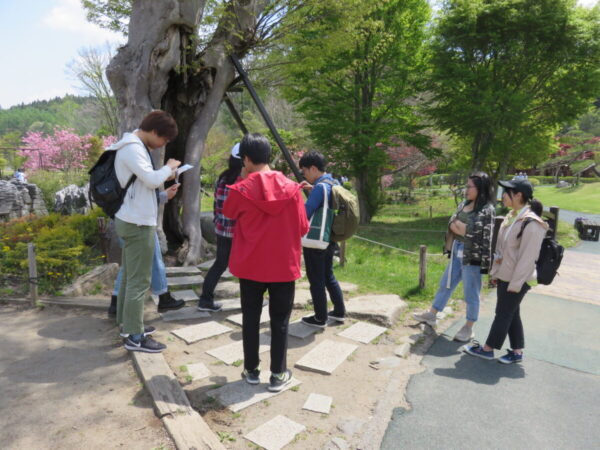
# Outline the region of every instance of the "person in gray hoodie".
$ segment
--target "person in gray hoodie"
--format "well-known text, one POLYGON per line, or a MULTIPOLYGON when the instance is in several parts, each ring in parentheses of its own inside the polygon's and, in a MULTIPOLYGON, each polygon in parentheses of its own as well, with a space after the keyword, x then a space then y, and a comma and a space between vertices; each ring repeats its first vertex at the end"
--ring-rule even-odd
POLYGON ((127 350, 155 353, 160 352, 166 348, 164 344, 154 341, 149 335, 152 330, 145 329, 143 322, 143 309, 146 293, 150 285, 151 270, 154 251, 158 209, 157 190, 165 181, 173 176, 181 162, 170 158, 165 165, 156 171, 150 155, 151 151, 161 148, 178 135, 177 125, 171 115, 163 111, 155 110, 144 117, 138 129, 131 133, 125 133, 122 139, 112 147, 117 153, 115 160, 115 171, 121 187, 125 187, 132 176, 137 177, 127 191, 122 205, 115 215, 115 226, 117 234, 123 242, 122 260, 123 276, 117 299, 117 324, 122 325, 122 335, 126 337, 124 346, 127 350))

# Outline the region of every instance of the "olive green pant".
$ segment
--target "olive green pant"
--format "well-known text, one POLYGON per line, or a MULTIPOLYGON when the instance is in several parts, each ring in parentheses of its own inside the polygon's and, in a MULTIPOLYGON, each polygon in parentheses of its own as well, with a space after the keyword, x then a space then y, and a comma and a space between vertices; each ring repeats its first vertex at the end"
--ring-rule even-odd
POLYGON ((117 306, 117 325, 122 325, 122 333, 139 334, 144 332, 143 318, 144 305, 151 280, 151 273, 152 263, 155 246, 155 226, 142 226, 126 222, 116 218, 115 225, 117 235, 123 240, 122 259, 123 276, 118 295, 117 306))

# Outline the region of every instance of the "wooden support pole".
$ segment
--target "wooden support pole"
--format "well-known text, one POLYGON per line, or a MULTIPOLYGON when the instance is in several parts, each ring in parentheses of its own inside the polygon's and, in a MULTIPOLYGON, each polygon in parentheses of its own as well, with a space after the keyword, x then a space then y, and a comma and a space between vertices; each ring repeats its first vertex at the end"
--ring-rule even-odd
POLYGON ((429 218, 431 219, 433 215, 432 209, 432 205, 429 205, 429 218))
POLYGON ((37 267, 35 253, 35 245, 32 243, 28 243, 28 255, 29 275, 29 279, 30 293, 32 306, 36 306, 38 299, 38 290, 37 267))
POLYGON ((426 285, 426 273, 427 269, 426 256, 427 245, 420 245, 419 260, 419 288, 424 289, 426 285))

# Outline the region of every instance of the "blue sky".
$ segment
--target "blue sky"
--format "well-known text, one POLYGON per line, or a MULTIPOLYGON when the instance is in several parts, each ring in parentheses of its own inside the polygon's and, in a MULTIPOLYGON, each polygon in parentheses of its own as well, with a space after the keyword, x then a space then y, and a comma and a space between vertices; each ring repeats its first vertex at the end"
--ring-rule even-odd
MULTIPOLYGON (((3 58, 0 71, 0 107, 7 108, 18 103, 27 103, 37 99, 48 99, 68 93, 80 93, 76 81, 72 80, 67 73, 67 64, 75 58, 82 47, 101 47, 108 42, 114 45, 124 42, 124 38, 119 35, 100 28, 87 22, 79 0, 0 0, 0 54, 3 58)), ((580 0, 579 3, 589 7, 595 5, 599 0, 580 0)))

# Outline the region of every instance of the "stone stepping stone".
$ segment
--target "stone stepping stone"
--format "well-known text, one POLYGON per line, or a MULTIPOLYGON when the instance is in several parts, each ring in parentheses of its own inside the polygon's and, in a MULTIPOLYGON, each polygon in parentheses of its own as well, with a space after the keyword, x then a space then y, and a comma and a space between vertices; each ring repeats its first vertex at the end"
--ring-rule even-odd
POLYGON ((312 296, 309 289, 296 289, 295 294, 293 307, 297 309, 303 309, 305 306, 310 304, 312 307, 312 296))
POLYGON ((211 268, 215 261, 215 259, 211 259, 211 260, 206 261, 196 266, 199 269, 205 271, 209 270, 211 268))
POLYGON ((314 393, 311 393, 308 397, 303 407, 303 409, 325 414, 329 414, 330 412, 332 401, 332 397, 314 393))
MULTIPOLYGON (((225 312, 232 311, 241 310, 241 298, 233 298, 231 299, 219 299, 216 301, 222 305, 221 311, 225 312)), ((268 307, 269 301, 264 299, 263 304, 263 308, 268 307)))
POLYGON ((173 330, 172 329, 171 333, 185 341, 188 345, 208 338, 232 331, 232 329, 217 322, 211 321, 173 330))
POLYGON ((364 322, 358 322, 339 333, 337 335, 343 337, 366 344, 368 344, 374 339, 383 333, 387 330, 386 328, 364 322))
POLYGON ((295 366, 302 369, 310 370, 329 375, 357 349, 358 345, 329 340, 324 340, 305 355, 300 360, 296 362, 295 366))
POLYGON ((267 450, 279 450, 291 442, 292 442, 296 435, 307 428, 303 425, 299 424, 284 416, 279 415, 244 436, 246 439, 267 450))
POLYGON ((288 333, 291 336, 301 339, 305 339, 313 335, 318 332, 323 332, 319 328, 309 326, 303 323, 299 320, 289 324, 288 333))
POLYGON ((406 302, 396 295, 367 295, 349 299, 345 303, 347 317, 350 317, 375 322, 387 327, 392 327, 395 323, 401 314, 408 306, 406 302))
MULTIPOLYGON (((340 287, 343 292, 348 293, 356 292, 358 289, 358 285, 354 284, 355 283, 343 282, 339 282, 340 287)), ((310 288, 310 283, 307 281, 303 281, 296 284, 296 288, 299 289, 304 289, 309 290, 310 288)))
MULTIPOLYGON (((242 326, 243 320, 243 313, 240 313, 227 317, 227 320, 240 326, 242 326)), ((269 322, 270 321, 270 317, 268 308, 263 308, 261 315, 260 323, 261 325, 269 322)))
MULTIPOLYGON (((224 362, 225 364, 230 365, 239 360, 243 360, 244 356, 243 349, 243 341, 236 341, 236 342, 212 349, 206 351, 206 353, 224 362)), ((259 353, 267 352, 270 348, 270 336, 264 334, 260 334, 259 339, 259 353)))
POLYGON ((211 375, 211 371, 207 367, 205 364, 200 362, 201 363, 189 364, 187 366, 187 373, 191 376, 193 381, 200 380, 207 377, 211 375))
POLYGON ((210 313, 202 311, 198 311, 195 306, 193 307, 184 307, 178 310, 165 312, 160 314, 161 318, 165 321, 174 321, 196 319, 210 317, 210 313))
POLYGON ((200 285, 204 282, 204 278, 200 275, 196 275, 194 276, 172 277, 167 279, 169 287, 184 286, 200 285))
POLYGON ((228 299, 238 297, 240 296, 239 282, 226 281, 218 283, 215 289, 214 294, 216 298, 221 298, 228 299))
POLYGON ((209 391, 207 395, 218 400, 224 406, 228 408, 233 412, 237 412, 249 406, 270 398, 294 387, 302 383, 301 381, 293 377, 291 383, 286 386, 281 392, 269 392, 266 388, 269 382, 270 372, 264 370, 260 376, 260 384, 256 385, 250 385, 243 379, 233 382, 214 390, 209 391))
POLYGON ((177 267, 166 267, 166 272, 167 276, 170 275, 199 275, 202 273, 201 272, 197 267, 193 266, 181 266, 177 267))

